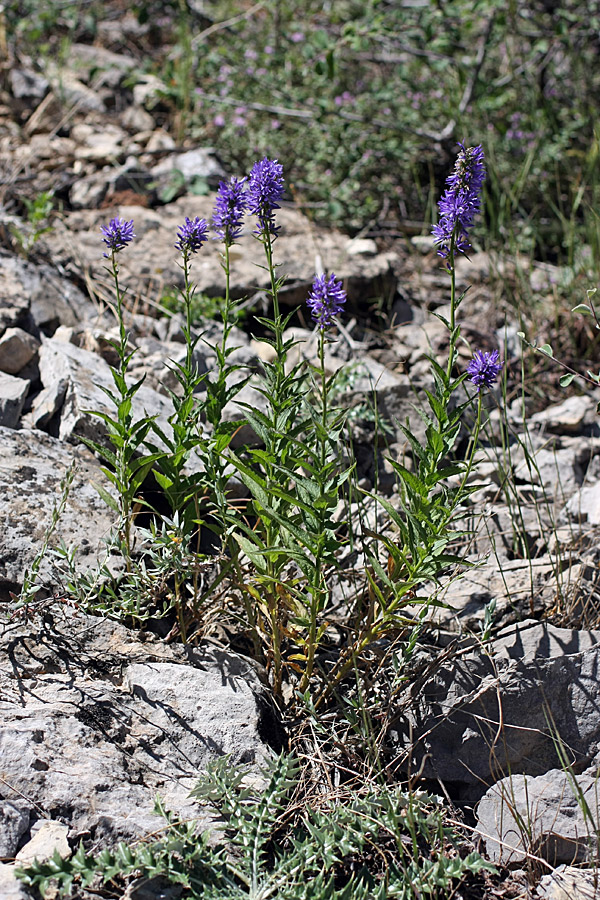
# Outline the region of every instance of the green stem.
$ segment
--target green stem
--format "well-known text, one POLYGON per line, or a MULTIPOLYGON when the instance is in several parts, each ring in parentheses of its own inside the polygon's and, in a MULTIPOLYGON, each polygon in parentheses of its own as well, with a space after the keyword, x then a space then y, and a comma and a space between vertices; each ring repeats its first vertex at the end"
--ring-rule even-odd
MULTIPOLYGON (((118 413, 119 423, 122 428, 121 440, 116 448, 116 471, 119 488, 119 498, 121 522, 119 528, 120 538, 125 550, 126 571, 131 572, 131 507, 127 487, 127 446, 125 432, 128 424, 124 418, 119 404, 118 413)), ((123 310, 123 295, 119 283, 119 269, 117 259, 117 251, 111 250, 111 271, 115 288, 117 316, 119 327, 119 374, 124 382, 128 369, 127 334, 125 328, 123 310)), ((121 397, 125 398, 126 389, 120 389, 121 397)))
POLYGON ((452 372, 455 360, 455 353, 456 339, 455 335, 456 313, 456 289, 455 258, 455 236, 453 232, 451 239, 449 252, 448 263, 450 272, 451 282, 450 313, 449 327, 450 329, 450 342, 446 375, 447 377, 446 391, 448 391, 451 380, 452 372))
POLYGON ((225 305, 222 312, 223 328, 222 350, 224 355, 226 348, 226 342, 228 330, 230 310, 230 244, 226 240, 225 245, 223 267, 225 275, 225 305))
POLYGON ((283 672, 282 667, 281 644, 281 634, 279 610, 279 602, 276 588, 274 585, 270 590, 272 591, 269 604, 271 620, 272 645, 273 661, 273 693, 278 698, 281 694, 283 672))
POLYGON ((188 381, 185 389, 190 390, 190 382, 193 365, 192 318, 192 286, 190 282, 190 274, 191 264, 189 251, 183 250, 183 257, 184 289, 184 300, 186 320, 186 370, 188 381))
POLYGON ((185 612, 181 597, 181 583, 177 573, 175 576, 175 606, 180 629, 180 635, 182 643, 186 645, 187 639, 187 632, 185 620, 185 612))
MULTIPOLYGON (((275 417, 275 431, 277 431, 277 423, 278 407, 284 374, 285 356, 283 345, 280 309, 278 295, 278 288, 273 257, 273 236, 267 227, 262 236, 271 286, 271 293, 273 305, 273 319, 275 338, 275 382, 270 400, 275 417)), ((271 635, 271 642, 273 658, 273 687, 276 697, 281 693, 282 674, 280 606, 280 602, 277 591, 278 577, 277 565, 274 560, 268 558, 267 565, 271 635)), ((267 547, 272 547, 277 536, 277 528, 272 528, 271 523, 265 521, 265 538, 267 547)), ((266 464, 267 485, 275 476, 272 465, 266 464)), ((270 456, 274 455, 274 447, 269 447, 270 456)))
MULTIPOLYGON (((317 620, 324 604, 325 587, 323 583, 322 562, 323 547, 324 541, 325 511, 322 502, 319 505, 319 534, 314 566, 314 578, 311 593, 310 624, 307 644, 305 669, 298 689, 302 694, 308 687, 312 675, 317 647, 317 620)), ((325 340, 324 331, 321 327, 319 337, 319 354, 321 393, 321 433, 319 437, 320 452, 319 467, 319 500, 323 501, 325 494, 323 479, 327 458, 328 409, 327 402, 327 384, 324 359, 324 352, 325 340)))
POLYGON ((273 260, 273 238, 270 232, 267 230, 264 235, 263 241, 271 284, 271 293, 273 304, 273 310, 275 329, 275 341, 276 355, 278 362, 278 371, 284 362, 283 345, 281 330, 281 317, 278 296, 278 289, 277 280, 275 276, 275 266, 273 260))

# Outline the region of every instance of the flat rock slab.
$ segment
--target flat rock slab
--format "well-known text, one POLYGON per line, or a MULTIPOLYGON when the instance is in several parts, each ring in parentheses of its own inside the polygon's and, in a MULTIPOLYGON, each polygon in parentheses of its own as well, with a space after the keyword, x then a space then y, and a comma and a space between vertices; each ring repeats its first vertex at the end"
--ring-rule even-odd
MULTIPOLYGON (((31 566, 42 545, 45 533, 52 520, 53 509, 61 500, 61 481, 75 460, 77 469, 65 508, 51 544, 57 546, 61 537, 68 546, 77 546, 76 563, 83 569, 93 566, 103 554, 103 540, 109 533, 114 523, 114 513, 100 497, 93 485, 94 481, 107 487, 105 477, 92 453, 83 446, 66 445, 38 430, 16 430, 0 427, 0 494, 2 501, 0 508, 0 600, 7 587, 11 590, 21 586, 26 569, 31 566)), ((48 553, 42 560, 39 571, 40 584, 55 584, 55 563, 48 553)))
POLYGON ((600 524, 600 480, 591 485, 586 485, 579 489, 570 499, 567 505, 567 511, 574 520, 579 521, 587 522, 592 525, 596 525, 600 524))
POLYGON ((504 657, 530 663, 537 659, 549 660, 580 653, 591 648, 600 647, 600 630, 580 630, 558 627, 546 622, 539 622, 534 619, 527 619, 500 630, 495 636, 490 648, 495 658, 504 657))
POLYGON ((19 851, 16 856, 16 860, 23 865, 30 865, 34 860, 45 861, 51 859, 56 851, 63 858, 69 858, 72 852, 68 840, 69 827, 61 822, 49 819, 39 822, 39 826, 31 838, 19 851))
POLYGON ((586 430, 591 434, 598 435, 598 426, 596 422, 596 408, 598 400, 596 391, 594 396, 590 395, 570 397, 559 404, 548 406, 543 410, 532 415, 529 421, 533 424, 540 425, 549 431, 564 434, 576 434, 586 430))
POLYGON ((530 853, 554 865, 592 862, 598 849, 598 837, 593 824, 599 822, 600 810, 597 773, 572 775, 560 769, 553 769, 541 776, 532 778, 522 775, 515 775, 503 779, 491 788, 477 806, 477 834, 483 838, 487 854, 494 863, 505 865, 521 864, 530 853), (586 807, 591 818, 586 818, 586 807))
POLYGON ((600 652, 599 633, 558 629, 548 625, 528 623, 526 628, 506 628, 499 638, 496 653, 494 643, 477 652, 449 654, 445 661, 432 661, 429 673, 413 682, 403 698, 405 711, 393 725, 394 736, 401 747, 410 747, 411 768, 429 778, 440 778, 471 798, 480 796, 486 786, 511 773, 540 776, 560 764, 552 732, 558 734, 573 762, 594 758, 600 752, 600 652))
POLYGON ((86 835, 107 842, 138 837, 161 826, 162 821, 152 811, 157 792, 177 815, 202 817, 201 810, 189 800, 189 792, 208 761, 228 753, 232 763, 262 764, 271 752, 265 740, 278 732, 258 670, 235 654, 165 645, 151 635, 141 636, 110 620, 93 618, 53 605, 27 622, 14 621, 0 628, 0 798, 14 802, 26 798, 32 826, 41 814, 69 826, 71 839, 86 835))

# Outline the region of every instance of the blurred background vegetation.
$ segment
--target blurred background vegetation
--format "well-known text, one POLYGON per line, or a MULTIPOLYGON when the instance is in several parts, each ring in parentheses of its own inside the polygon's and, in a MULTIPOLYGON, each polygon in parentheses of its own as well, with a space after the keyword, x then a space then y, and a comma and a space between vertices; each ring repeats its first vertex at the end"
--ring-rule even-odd
POLYGON ((40 55, 68 51, 69 40, 96 41, 100 21, 128 13, 149 26, 139 59, 141 71, 157 74, 164 83, 164 116, 179 139, 212 144, 232 171, 246 170, 258 155, 267 153, 283 160, 293 197, 314 217, 352 231, 364 229, 379 235, 420 232, 430 219, 458 142, 483 143, 489 167, 486 210, 488 240, 546 261, 580 265, 598 256, 599 135, 596 120, 600 86, 600 3, 587 0, 507 0, 263 0, 144 0, 131 4, 93 0, 4 0, 8 38, 40 55))
MULTIPOLYGON (((70 65, 69 48, 73 42, 95 43, 134 56, 138 64, 115 92, 115 112, 129 103, 135 84, 151 75, 160 86, 149 107, 156 124, 170 131, 179 146, 212 146, 232 175, 246 171, 264 153, 282 161, 291 197, 316 222, 377 239, 381 249, 430 233, 438 199, 455 158, 458 142, 483 144, 489 175, 485 187, 484 216, 473 235, 476 248, 491 251, 489 285, 493 296, 514 308, 520 328, 540 343, 551 342, 556 355, 579 370, 597 365, 598 333, 591 322, 569 312, 598 284, 600 269, 600 133, 596 113, 600 105, 600 0, 257 0, 46 0, 3 0, 6 38, 18 56, 26 53, 42 69, 47 58, 70 65)), ((548 361, 530 354, 527 362, 533 392, 548 361)), ((547 391, 541 389, 539 403, 547 403, 547 391)))

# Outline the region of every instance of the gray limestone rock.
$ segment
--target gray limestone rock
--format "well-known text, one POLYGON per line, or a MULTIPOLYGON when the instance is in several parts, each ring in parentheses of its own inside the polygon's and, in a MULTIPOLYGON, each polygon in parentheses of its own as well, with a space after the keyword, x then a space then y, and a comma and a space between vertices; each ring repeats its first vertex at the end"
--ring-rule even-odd
POLYGON ((538 885, 535 896, 540 900, 597 900, 600 890, 600 880, 597 868, 583 869, 567 865, 558 866, 552 873, 543 875, 538 885))
POLYGON ((592 525, 596 525, 600 524, 600 480, 592 484, 584 486, 571 497, 567 505, 567 510, 571 518, 583 522, 587 522, 592 525))
POLYGON ((43 820, 38 823, 39 827, 32 829, 32 838, 17 852, 16 861, 22 865, 30 865, 34 860, 45 861, 51 859, 56 851, 63 858, 68 858, 72 852, 68 840, 69 827, 62 822, 51 820, 43 820))
MULTIPOLYGON (((276 262, 282 262, 287 279, 279 297, 284 308, 304 303, 313 280, 318 261, 344 281, 350 304, 379 293, 387 294, 396 285, 392 265, 396 258, 394 254, 349 255, 347 237, 332 229, 319 230, 317 252, 313 227, 301 213, 291 208, 282 208, 276 217, 282 229, 277 241, 276 262)), ((119 258, 121 283, 158 301, 164 285, 166 266, 174 279, 178 277, 174 237, 185 216, 211 219, 215 197, 187 195, 157 211, 137 206, 120 206, 118 213, 125 219, 133 219, 137 238, 119 258)), ((47 243, 66 264, 81 266, 82 261, 92 267, 95 277, 104 284, 110 296, 113 289, 103 270, 102 249, 98 228, 111 216, 111 210, 77 210, 67 214, 46 237, 47 243)), ((231 251, 231 288, 233 297, 247 297, 271 285, 253 233, 254 224, 249 218, 239 241, 231 251)), ((218 241, 209 241, 194 259, 193 276, 198 292, 213 296, 224 296, 224 279, 220 258, 221 248, 218 241)))
POLYGON ((226 179, 226 173, 211 148, 204 148, 200 147, 186 152, 173 155, 155 165, 152 169, 153 178, 160 183, 166 184, 168 179, 176 172, 180 173, 187 184, 192 183, 197 178, 202 178, 217 188, 219 181, 226 179))
POLYGON ((181 777, 193 777, 215 756, 230 755, 239 763, 254 763, 264 757, 264 749, 257 740, 259 713, 252 687, 240 678, 224 678, 219 671, 205 671, 177 663, 166 662, 134 663, 125 671, 125 684, 133 696, 145 709, 144 724, 137 723, 130 733, 144 735, 144 752, 154 759, 164 758, 164 764, 181 773, 181 777), (170 734, 171 752, 165 752, 164 735, 170 734))
POLYGON ((2 301, 2 308, 0 312, 0 331, 4 331, 1 320, 6 316, 5 328, 18 326, 30 331, 36 327, 47 333, 52 333, 60 325, 72 326, 92 317, 97 313, 95 307, 69 279, 59 277, 55 269, 47 265, 36 265, 14 256, 9 256, 0 252, 0 297, 2 301))
POLYGON ((142 106, 151 109, 159 103, 159 99, 168 89, 165 83, 155 75, 149 74, 139 74, 133 89, 133 101, 136 106, 142 106))
POLYGON ((12 375, 18 374, 32 359, 39 348, 40 342, 32 335, 20 328, 8 328, 0 338, 0 371, 12 375))
POLYGON ((394 737, 400 747, 410 747, 411 771, 422 771, 424 776, 462 785, 470 797, 509 773, 540 776, 559 763, 555 740, 556 734, 568 749, 569 757, 575 762, 592 758, 600 751, 600 687, 597 676, 600 665, 600 633, 558 629, 546 624, 526 623, 525 627, 511 626, 500 633, 499 639, 477 652, 449 654, 438 662, 433 660, 423 676, 415 679, 403 697, 404 710, 393 725, 394 737))
POLYGON ((45 388, 36 395, 33 401, 31 411, 28 417, 23 417, 23 426, 28 427, 45 430, 49 423, 53 418, 62 408, 68 383, 65 379, 60 379, 45 388))
POLYGON ((0 895, 3 900, 30 900, 30 895, 25 889, 24 885, 19 881, 14 873, 14 867, 0 862, 0 895))
POLYGON ((42 814, 67 824, 74 835, 88 833, 101 843, 137 837, 156 829, 162 822, 153 812, 154 798, 158 792, 176 815, 202 817, 202 811, 189 800, 189 792, 208 761, 228 753, 232 763, 262 764, 271 752, 265 740, 275 740, 277 728, 259 672, 237 655, 219 650, 166 645, 149 635, 139 635, 110 620, 89 617, 55 605, 21 623, 17 618, 0 628, 0 781, 2 793, 9 798, 26 797, 34 818, 42 814))
MULTIPOLYGON (((53 507, 62 499, 60 483, 73 460, 77 460, 78 468, 66 506, 52 543, 54 547, 61 537, 67 545, 77 545, 76 562, 83 568, 93 565, 103 553, 102 539, 108 535, 114 522, 114 515, 95 490, 93 483, 100 483, 107 489, 111 488, 93 455, 83 446, 66 446, 43 432, 32 430, 15 430, 0 427, 0 560, 0 597, 6 584, 12 591, 22 584, 25 571, 32 563, 42 544, 45 531, 51 523, 53 507)), ((49 585, 55 576, 54 562, 48 554, 42 561, 39 574, 40 583, 49 585)))
POLYGON ((567 445, 553 448, 542 447, 537 450, 530 461, 524 460, 515 464, 514 477, 519 480, 543 486, 545 498, 563 505, 577 491, 584 479, 586 463, 589 452, 585 442, 579 441, 575 438, 566 438, 567 445))
POLYGON ((46 78, 42 75, 30 69, 18 68, 10 68, 8 75, 11 91, 14 98, 18 100, 30 101, 34 100, 38 102, 43 99, 49 88, 49 84, 46 78))
POLYGON ((600 804, 597 773, 575 775, 556 768, 534 778, 521 775, 506 777, 489 789, 477 806, 477 834, 482 837, 487 855, 495 864, 508 865, 524 862, 528 853, 548 861, 552 866, 593 861, 598 847, 598 835, 594 825, 600 821, 600 804))
POLYGON ((84 123, 79 123, 73 127, 71 135, 77 144, 75 155, 76 159, 94 162, 97 165, 114 164, 124 156, 127 137, 126 133, 119 127, 115 125, 106 125, 100 130, 91 125, 84 123))
POLYGON ((30 816, 29 810, 18 797, 15 801, 7 800, 0 800, 0 859, 13 859, 17 852, 21 838, 29 828, 30 816))
POLYGON ((69 197, 71 205, 74 209, 95 208, 100 205, 109 188, 111 176, 102 171, 77 179, 70 188, 69 197))
POLYGON ((82 112, 105 112, 105 105, 96 91, 87 86, 74 75, 68 68, 58 66, 53 62, 46 67, 46 75, 55 93, 64 103, 76 108, 82 112))
POLYGON ((30 383, 28 379, 17 378, 0 371, 0 427, 15 429, 18 425, 25 400, 29 391, 30 383))
POLYGON ((86 44, 75 42, 70 45, 69 56, 74 61, 78 72, 84 81, 89 82, 92 72, 97 77, 99 72, 103 73, 99 80, 103 86, 107 84, 114 88, 118 85, 126 73, 136 68, 136 62, 135 58, 127 54, 113 52, 97 44, 86 44))
POLYGON ((598 427, 596 423, 596 409, 598 398, 591 395, 572 396, 560 403, 549 406, 543 410, 532 415, 529 423, 542 426, 549 431, 564 434, 577 434, 582 432, 587 426, 594 434, 598 434, 598 427))
MULTIPOLYGON (((96 354, 69 343, 53 339, 45 340, 40 349, 40 376, 45 389, 58 385, 66 385, 58 429, 58 437, 64 441, 81 436, 97 442, 106 441, 106 426, 102 419, 91 413, 97 411, 115 415, 115 410, 102 387, 114 391, 115 386, 108 364, 96 354)), ((172 405, 166 397, 143 385, 136 395, 133 405, 134 422, 145 416, 157 416, 161 428, 169 430, 168 418, 172 413, 172 405)))
POLYGON ((534 560, 516 559, 499 561, 494 556, 479 565, 480 556, 468 560, 476 564, 459 576, 441 578, 441 587, 432 586, 431 590, 444 605, 432 610, 432 621, 455 630, 475 628, 483 621, 486 605, 492 600, 496 601, 495 616, 498 622, 507 622, 529 614, 533 602, 538 609, 543 598, 552 600, 556 595, 558 582, 565 582, 565 590, 569 586, 568 571, 562 574, 558 560, 546 555, 534 560))

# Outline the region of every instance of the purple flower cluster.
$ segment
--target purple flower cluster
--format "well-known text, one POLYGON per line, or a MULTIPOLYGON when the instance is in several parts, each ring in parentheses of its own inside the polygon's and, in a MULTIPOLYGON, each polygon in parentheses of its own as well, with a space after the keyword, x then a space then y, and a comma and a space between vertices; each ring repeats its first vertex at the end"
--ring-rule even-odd
POLYGON ((268 235, 276 236, 279 230, 275 223, 275 210, 280 208, 278 202, 283 197, 285 186, 283 175, 283 166, 276 160, 271 160, 266 157, 264 159, 256 162, 250 171, 247 200, 249 212, 258 217, 258 226, 254 233, 260 237, 268 235))
POLYGON ((470 148, 460 144, 461 149, 458 155, 453 173, 446 180, 447 187, 439 203, 440 220, 432 232, 435 242, 440 245, 437 254, 444 258, 448 258, 453 237, 454 239, 454 253, 466 253, 470 248, 468 232, 472 225, 475 217, 480 211, 480 193, 486 174, 482 145, 470 148))
POLYGON ((328 279, 325 275, 315 276, 311 291, 307 300, 307 304, 311 311, 311 315, 319 327, 323 329, 333 324, 335 316, 340 313, 346 300, 346 293, 343 288, 342 282, 335 279, 333 272, 328 279))
POLYGON ((180 226, 177 233, 178 241, 174 246, 183 254, 189 255, 196 252, 201 248, 202 244, 208 240, 208 226, 206 220, 196 217, 192 220, 186 216, 184 224, 180 226))
MULTIPOLYGON (((276 236, 279 230, 275 223, 275 212, 284 193, 283 167, 277 161, 264 158, 253 165, 249 178, 234 178, 220 182, 213 212, 212 224, 217 236, 230 246, 238 239, 242 231, 244 214, 248 211, 258 217, 258 223, 255 233, 260 237, 267 235, 276 236)), ((197 217, 193 219, 187 217, 178 230, 175 248, 187 256, 196 253, 208 239, 208 225, 205 219, 197 217)), ((127 222, 120 218, 113 218, 108 225, 102 227, 103 241, 112 252, 119 252, 135 237, 133 220, 127 222)))
MULTIPOLYGON (((118 252, 122 249, 135 238, 133 219, 127 222, 124 219, 115 217, 111 219, 108 225, 101 226, 101 230, 104 235, 103 241, 111 252, 118 252)), ((108 257, 106 253, 103 256, 108 257)))
POLYGON ((245 186, 246 178, 237 179, 232 177, 229 182, 220 182, 213 212, 213 226, 217 235, 229 246, 237 240, 242 230, 243 218, 247 203, 245 186))
POLYGON ((466 369, 471 382, 477 387, 479 393, 483 387, 491 388, 494 384, 503 366, 499 358, 499 352, 495 350, 491 352, 476 351, 473 358, 466 369))

